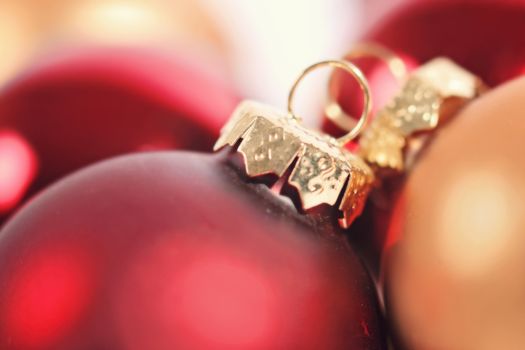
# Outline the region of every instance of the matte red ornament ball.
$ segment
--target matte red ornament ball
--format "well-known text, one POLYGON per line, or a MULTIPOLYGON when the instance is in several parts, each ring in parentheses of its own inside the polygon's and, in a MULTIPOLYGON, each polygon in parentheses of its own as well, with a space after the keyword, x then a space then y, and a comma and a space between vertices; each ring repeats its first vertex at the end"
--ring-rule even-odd
POLYGON ((238 102, 238 98, 221 73, 215 72, 208 63, 172 52, 142 48, 89 48, 57 53, 41 60, 0 91, 0 217, 16 208, 25 198, 72 171, 96 161, 120 154, 141 151, 178 148, 204 150, 210 149, 221 128, 238 102))
POLYGON ((164 152, 126 156, 92 166, 60 181, 36 197, 10 220, 0 233, 0 349, 209 349, 385 349, 385 341, 375 288, 359 259, 342 235, 328 235, 310 219, 282 200, 264 185, 248 183, 239 170, 223 160, 223 156, 176 152, 164 152))

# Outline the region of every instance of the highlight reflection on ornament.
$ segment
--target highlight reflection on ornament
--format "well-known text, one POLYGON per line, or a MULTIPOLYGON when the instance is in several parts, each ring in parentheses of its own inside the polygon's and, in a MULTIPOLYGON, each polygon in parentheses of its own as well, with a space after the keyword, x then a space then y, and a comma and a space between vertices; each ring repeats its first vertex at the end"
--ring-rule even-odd
POLYGON ((41 246, 28 252, 31 257, 19 264, 11 276, 11 280, 3 287, 3 296, 5 300, 0 315, 0 322, 5 325, 4 334, 9 334, 10 345, 16 348, 32 348, 45 347, 51 345, 72 329, 84 314, 94 290, 93 281, 93 269, 91 257, 87 256, 85 249, 77 245, 56 241, 53 245, 41 246))
POLYGON ((444 264, 443 268, 448 268, 449 272, 460 278, 471 278, 489 271, 500 263, 513 239, 512 234, 520 230, 513 218, 521 214, 520 208, 510 204, 519 201, 511 183, 506 179, 505 175, 490 167, 486 169, 480 168, 463 170, 450 182, 448 189, 440 194, 444 205, 436 211, 436 229, 443 233, 436 239, 436 250, 444 264), (470 247, 468 253, 464 252, 464 247, 470 247))
POLYGON ((64 51, 50 57, 44 62, 36 63, 0 94, 0 219, 20 205, 28 197, 59 178, 85 165, 122 153, 179 148, 206 150, 210 148, 222 125, 237 103, 237 99, 230 86, 221 79, 203 69, 200 61, 187 59, 183 56, 161 50, 129 48, 92 48, 81 50, 64 51), (207 103, 202 103, 202 94, 207 96, 207 103))
MULTIPOLYGON (((126 343, 132 349, 141 349, 152 340, 151 333, 155 334, 160 349, 175 343, 186 348, 207 348, 206 344, 220 343, 226 348, 255 348, 275 337, 283 326, 281 318, 276 317, 280 309, 287 306, 281 304, 285 298, 275 281, 275 277, 253 260, 222 243, 213 242, 207 243, 179 238, 161 239, 148 244, 145 250, 132 265, 123 280, 121 300, 118 304, 118 319, 126 343), (144 295, 156 295, 146 306, 141 306, 138 302, 144 295), (141 327, 147 329, 146 334, 133 331, 137 326, 137 318, 141 327), (159 273, 167 277, 160 283, 154 279, 159 273)), ((270 240, 258 242, 268 250, 278 242, 270 240)), ((303 268, 312 268, 308 263, 304 262, 303 268)), ((296 256, 292 264, 300 261, 300 257, 296 256)))
POLYGON ((385 341, 375 288, 366 270, 342 234, 332 235, 281 200, 265 186, 246 182, 240 170, 227 163, 222 154, 210 155, 177 151, 172 152, 137 154, 110 160, 87 168, 57 182, 16 213, 0 231, 0 348, 8 350, 16 339, 16 349, 112 349, 117 350, 174 349, 247 350, 285 349, 319 349, 348 350, 383 349, 385 341))
POLYGON ((0 130, 0 213, 11 210, 24 195, 35 175, 37 170, 37 159, 33 150, 26 140, 19 134, 13 131, 7 130, 0 130))

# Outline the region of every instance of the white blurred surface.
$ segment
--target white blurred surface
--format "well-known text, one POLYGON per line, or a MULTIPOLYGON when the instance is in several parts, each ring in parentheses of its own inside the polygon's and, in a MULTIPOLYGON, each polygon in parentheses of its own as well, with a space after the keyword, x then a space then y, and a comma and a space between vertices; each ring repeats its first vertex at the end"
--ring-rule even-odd
MULTIPOLYGON (((361 1, 357 0, 226 0, 202 0, 217 18, 232 46, 232 72, 237 85, 244 96, 285 109, 288 92, 293 82, 303 69, 315 62, 330 58, 338 58, 347 51, 358 36, 361 26, 361 1)), ((308 124, 317 124, 326 91, 326 81, 329 71, 328 68, 306 79, 298 91, 296 104, 299 112, 308 124)))
MULTIPOLYGON (((0 85, 51 50, 69 46, 94 45, 143 45, 179 49, 208 58, 213 62, 219 60, 218 66, 226 66, 225 74, 232 77, 241 95, 284 108, 289 88, 304 68, 320 60, 339 57, 351 47, 353 41, 360 36, 359 31, 368 24, 361 20, 361 13, 377 0, 75 0, 0 0, 0 38, 4 50, 0 67, 0 85)), ((319 114, 326 91, 326 82, 329 72, 327 67, 322 73, 309 77, 299 89, 296 104, 299 114, 312 125, 319 120, 319 114)))

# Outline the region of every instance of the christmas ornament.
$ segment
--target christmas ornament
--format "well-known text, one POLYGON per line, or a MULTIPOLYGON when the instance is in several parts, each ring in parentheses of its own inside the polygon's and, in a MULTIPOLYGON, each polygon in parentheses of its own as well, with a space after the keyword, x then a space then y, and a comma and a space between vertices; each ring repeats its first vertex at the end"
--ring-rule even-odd
POLYGON ((288 115, 274 111, 264 106, 249 101, 241 104, 223 130, 222 135, 214 147, 216 151, 227 145, 235 146, 243 156, 248 176, 255 177, 272 173, 281 179, 289 169, 291 172, 286 180, 289 185, 296 189, 300 203, 299 207, 303 210, 315 208, 322 204, 337 206, 342 215, 340 222, 342 227, 349 227, 355 218, 361 214, 365 201, 374 179, 371 169, 361 159, 344 149, 344 145, 356 137, 366 123, 371 108, 369 90, 366 80, 359 69, 347 61, 324 61, 311 66, 305 70, 293 86, 288 101, 288 115), (357 79, 365 96, 364 109, 358 124, 347 134, 338 139, 306 129, 298 124, 299 118, 294 114, 292 105, 296 87, 309 72, 324 65, 328 65, 343 69, 357 79))
POLYGON ((22 199, 61 177, 87 164, 112 156, 129 152, 161 149, 184 148, 205 150, 210 149, 222 125, 237 103, 237 98, 227 84, 210 72, 202 71, 199 63, 171 53, 152 50, 99 48, 69 52, 54 56, 30 69, 0 93, 0 213, 6 214, 16 208, 22 199), (207 98, 208 104, 201 103, 203 94, 207 98))
MULTIPOLYGON (((282 181, 282 188, 295 179, 306 210, 312 203, 332 202, 333 193, 341 194, 350 209, 350 199, 367 187, 368 176, 345 192, 339 186, 342 177, 344 187, 369 170, 340 145, 354 134, 338 140, 302 127, 296 117, 276 112, 247 101, 238 108, 216 144, 217 149, 230 142, 238 151, 226 150, 214 155, 176 152, 142 154, 115 159, 87 168, 53 185, 16 214, 0 232, 0 344, 6 349, 92 349, 97 348, 128 349, 385 349, 385 343, 374 285, 337 225, 336 216, 320 211, 307 215, 297 210, 287 198, 276 194, 257 174, 275 172, 285 166, 291 174, 282 181), (239 154, 245 155, 245 164, 237 164, 239 154), (261 127, 269 132, 262 139, 261 127), (290 164, 290 157, 299 158, 290 164)), ((345 69, 362 81, 366 92, 366 82, 356 67, 344 62, 321 62, 345 69)), ((346 223, 357 213, 345 207, 346 223)), ((370 109, 364 109, 362 126, 370 109)), ((288 109, 292 110, 293 88, 288 109)))
POLYGON ((397 8, 388 13, 371 27, 364 36, 364 40, 377 42, 400 54, 409 56, 421 63, 442 55, 446 56, 482 78, 484 82, 493 86, 523 74, 525 66, 525 39, 521 34, 525 29, 525 0, 515 0, 410 0, 404 2, 397 8))
MULTIPOLYGON (((368 22, 373 24, 362 38, 366 45, 358 44, 347 56, 357 63, 364 71, 369 80, 376 107, 381 108, 397 92, 398 86, 387 68, 397 61, 403 62, 410 71, 421 63, 426 62, 438 56, 446 56, 482 78, 485 83, 493 86, 523 74, 525 70, 525 38, 517 33, 525 32, 525 0, 418 0, 390 1, 367 1, 366 6, 370 8, 365 12, 368 22), (364 60, 363 56, 379 58, 381 60, 364 60)), ((333 79, 331 95, 341 106, 343 111, 352 116, 359 107, 360 101, 354 98, 356 87, 352 80, 340 74, 333 79)), ((352 126, 338 125, 331 117, 328 103, 327 116, 323 129, 332 133, 343 132, 352 126)))
POLYGON ((356 234, 349 237, 352 243, 358 247, 369 267, 375 274, 379 274, 381 252, 384 245, 392 203, 403 180, 403 171, 408 171, 423 152, 427 144, 437 133, 437 127, 445 124, 457 111, 474 98, 485 88, 480 79, 446 58, 436 58, 413 71, 405 80, 399 92, 380 110, 376 114, 370 125, 359 139, 358 153, 374 170, 377 182, 364 216, 357 221, 354 230, 368 234, 356 234))
POLYGON ((385 255, 386 299, 388 311, 402 347, 408 349, 521 349, 525 343, 523 298, 525 294, 524 265, 523 209, 525 205, 522 182, 525 175, 525 162, 522 150, 523 131, 525 126, 522 114, 525 96, 525 80, 520 78, 495 89, 472 103, 439 132, 439 136, 428 146, 409 176, 393 212, 385 255))
POLYGON ((436 58, 420 68, 405 82, 402 89, 385 108, 380 111, 360 140, 360 153, 368 163, 374 166, 378 172, 399 172, 405 170, 405 162, 413 161, 416 152, 421 149, 426 135, 421 133, 435 129, 439 123, 443 124, 460 108, 479 94, 483 84, 477 77, 445 58, 436 58))

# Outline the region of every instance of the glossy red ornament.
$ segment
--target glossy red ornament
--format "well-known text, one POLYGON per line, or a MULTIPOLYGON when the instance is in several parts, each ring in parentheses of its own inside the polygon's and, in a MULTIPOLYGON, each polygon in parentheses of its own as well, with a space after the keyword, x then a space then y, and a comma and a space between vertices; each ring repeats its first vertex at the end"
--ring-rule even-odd
MULTIPOLYGON (((390 1, 378 0, 368 4, 368 14, 372 24, 366 31, 361 40, 365 42, 373 42, 383 45, 397 54, 405 61, 409 69, 438 56, 447 56, 468 70, 481 77, 485 83, 494 86, 525 73, 525 36, 521 35, 525 30, 525 0, 422 0, 390 1)), ((365 62, 364 69, 370 79, 372 94, 376 101, 375 105, 380 107, 397 89, 386 67, 382 62, 376 60, 372 62, 365 62)), ((355 116, 359 115, 356 111, 360 110, 359 90, 351 78, 341 74, 339 81, 334 84, 334 94, 345 110, 355 116)), ((332 124, 326 120, 327 130, 334 131, 332 124)))
POLYGON ((384 339, 374 285, 359 260, 342 235, 330 235, 310 218, 300 214, 263 184, 249 184, 239 170, 222 161, 222 155, 167 152, 123 157, 90 167, 64 179, 42 193, 15 215, 0 232, 0 348, 7 349, 296 349, 384 349, 384 339))
POLYGON ((372 40, 414 58, 420 62, 425 62, 437 56, 447 56, 468 70, 479 76, 488 84, 493 86, 524 73, 525 63, 525 39, 521 34, 525 29, 525 0, 412 0, 405 3, 387 15, 365 34, 365 40, 372 40))
POLYGON ((210 148, 221 127, 237 103, 237 98, 223 78, 204 63, 170 53, 147 49, 106 48, 74 51, 45 59, 28 70, 0 92, 0 214, 7 213, 17 206, 27 193, 31 194, 75 169, 98 160, 124 153, 149 150, 180 148, 206 150, 210 148))
MULTIPOLYGON (((383 59, 371 55, 363 57, 356 57, 348 56, 347 58, 357 65, 365 75, 367 79, 373 100, 372 113, 371 117, 388 102, 400 87, 402 82, 394 76, 383 59)), ((332 98, 334 98, 345 112, 357 122, 357 120, 363 108, 363 98, 358 83, 353 79, 343 72, 338 71, 334 71, 332 80, 330 86, 332 98)), ((333 135, 342 135, 347 132, 342 130, 328 118, 323 118, 323 130, 333 135)), ((418 66, 417 61, 413 58, 404 54, 391 51, 392 54, 399 56, 408 73, 418 66)))

